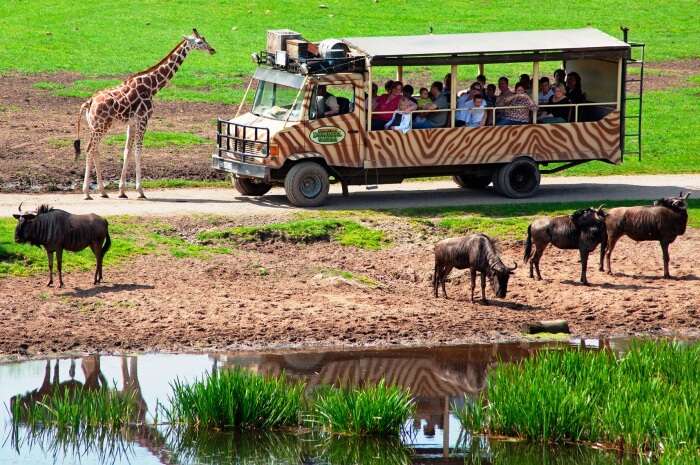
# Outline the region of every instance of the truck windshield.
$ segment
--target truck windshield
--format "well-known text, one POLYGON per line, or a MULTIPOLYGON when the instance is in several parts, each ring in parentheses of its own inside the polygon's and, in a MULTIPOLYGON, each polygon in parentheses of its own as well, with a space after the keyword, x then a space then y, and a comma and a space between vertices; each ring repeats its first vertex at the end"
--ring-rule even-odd
POLYGON ((259 81, 254 101, 252 112, 255 115, 278 120, 287 120, 287 115, 290 110, 289 121, 298 121, 301 115, 301 109, 303 98, 299 89, 278 84, 267 81, 259 81))

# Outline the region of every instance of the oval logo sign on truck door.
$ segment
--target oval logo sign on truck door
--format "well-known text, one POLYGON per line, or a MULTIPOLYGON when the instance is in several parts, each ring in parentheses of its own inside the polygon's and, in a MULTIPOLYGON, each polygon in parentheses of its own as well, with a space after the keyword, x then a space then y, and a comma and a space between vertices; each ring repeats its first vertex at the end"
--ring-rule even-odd
POLYGON ((324 126, 316 129, 311 132, 309 136, 311 140, 315 143, 325 145, 335 144, 341 142, 345 137, 345 131, 337 127, 329 126, 324 126))

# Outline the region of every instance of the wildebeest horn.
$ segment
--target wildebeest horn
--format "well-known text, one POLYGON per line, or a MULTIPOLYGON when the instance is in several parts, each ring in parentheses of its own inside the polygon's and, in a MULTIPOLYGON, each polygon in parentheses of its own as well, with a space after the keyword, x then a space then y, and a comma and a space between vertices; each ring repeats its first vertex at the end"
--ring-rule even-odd
POLYGON ((22 212, 21 207, 23 203, 22 201, 19 205, 18 210, 20 213, 22 212))
POLYGON ((605 206, 605 204, 601 204, 598 208, 597 210, 600 210, 604 208, 605 206))
POLYGON ((513 271, 517 269, 518 265, 517 266, 517 262, 514 262, 514 266, 511 268, 509 268, 509 271, 513 271))
POLYGON ((687 192, 685 193, 687 194, 682 195, 682 198, 685 200, 689 197, 690 193, 690 191, 689 191, 687 192))

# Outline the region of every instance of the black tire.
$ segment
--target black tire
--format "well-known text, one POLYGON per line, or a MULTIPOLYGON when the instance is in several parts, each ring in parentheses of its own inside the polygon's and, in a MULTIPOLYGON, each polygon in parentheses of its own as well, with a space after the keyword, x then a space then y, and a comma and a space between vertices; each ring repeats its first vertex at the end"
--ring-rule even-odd
POLYGON ((506 165, 502 166, 494 176, 494 186, 497 192, 505 196, 512 198, 524 198, 532 196, 539 188, 541 177, 537 164, 531 158, 519 158, 506 165))
POLYGON ((457 175, 453 176, 453 180, 456 184, 462 188, 469 189, 483 189, 487 187, 492 181, 492 175, 457 175))
POLYGON ((287 197, 293 205, 301 207, 313 207, 321 205, 324 203, 328 195, 330 183, 328 174, 324 167, 317 163, 308 161, 295 164, 287 174, 285 178, 284 185, 287 197))
POLYGON ((251 179, 247 178, 241 178, 233 177, 233 184, 235 189, 241 194, 245 196, 261 196, 267 193, 272 187, 272 185, 267 183, 255 181, 251 179))

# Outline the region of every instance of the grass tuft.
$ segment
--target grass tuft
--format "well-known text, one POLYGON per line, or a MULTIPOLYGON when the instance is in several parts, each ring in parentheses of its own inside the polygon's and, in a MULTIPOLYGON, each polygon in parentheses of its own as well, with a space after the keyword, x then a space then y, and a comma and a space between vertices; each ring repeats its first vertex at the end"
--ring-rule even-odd
MULTIPOLYGON (((206 144, 211 142, 206 138, 192 133, 186 132, 154 131, 147 131, 144 137, 144 148, 161 148, 177 146, 181 147, 206 144)), ((108 136, 105 140, 108 145, 124 145, 126 138, 125 134, 108 136)))
POLYGON ((75 430, 79 430, 83 428, 99 428, 115 430, 137 422, 140 411, 134 392, 119 392, 115 389, 107 389, 89 390, 81 387, 76 389, 65 389, 61 392, 45 396, 36 402, 14 402, 11 407, 14 425, 23 424, 31 428, 53 426, 75 430))
POLYGON ((291 382, 283 375, 275 377, 265 377, 241 368, 217 372, 192 384, 185 384, 177 380, 172 385, 173 395, 169 402, 171 406, 164 412, 171 424, 182 424, 192 427, 201 428, 270 429, 298 425, 302 411, 304 384, 291 382))
POLYGON ((387 386, 383 380, 377 385, 360 388, 353 388, 343 389, 330 387, 319 392, 315 400, 311 417, 313 423, 320 425, 330 432, 354 435, 375 435, 380 436, 398 434, 404 424, 414 412, 414 402, 410 394, 407 390, 394 386, 387 386))
POLYGON ((700 403, 698 397, 700 390, 700 344, 688 346, 670 342, 645 342, 635 344, 620 358, 610 351, 541 351, 536 356, 517 364, 502 364, 488 374, 488 406, 481 408, 468 403, 457 413, 465 428, 542 441, 586 441, 606 443, 625 450, 648 454, 672 464, 676 456, 690 456, 698 453, 700 446, 700 403))
POLYGON ((197 237, 200 241, 209 242, 224 240, 233 240, 243 242, 265 241, 271 239, 278 239, 291 242, 302 243, 309 243, 321 241, 335 241, 343 245, 372 250, 380 249, 389 243, 381 230, 371 229, 354 221, 346 219, 320 218, 310 218, 258 226, 244 226, 222 229, 209 230, 200 232, 197 237))

